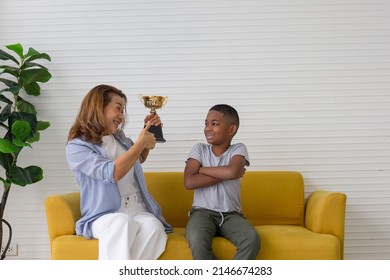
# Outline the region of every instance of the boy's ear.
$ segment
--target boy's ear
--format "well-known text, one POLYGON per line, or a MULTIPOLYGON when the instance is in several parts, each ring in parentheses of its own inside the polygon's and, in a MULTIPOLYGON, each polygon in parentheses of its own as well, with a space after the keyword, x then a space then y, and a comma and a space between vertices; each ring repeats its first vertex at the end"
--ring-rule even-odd
POLYGON ((237 125, 233 124, 232 124, 229 129, 229 135, 230 135, 234 136, 236 133, 238 129, 237 125))

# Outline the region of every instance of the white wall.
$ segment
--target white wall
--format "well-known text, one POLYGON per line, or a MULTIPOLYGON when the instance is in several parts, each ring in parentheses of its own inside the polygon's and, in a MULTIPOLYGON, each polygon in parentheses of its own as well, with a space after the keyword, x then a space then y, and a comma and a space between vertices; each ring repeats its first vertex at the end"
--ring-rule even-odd
POLYGON ((25 149, 22 156, 23 163, 41 165, 46 173, 43 181, 24 188, 13 186, 6 210, 6 218, 12 224, 14 232, 13 243, 19 244, 19 256, 7 259, 49 259, 50 255, 43 203, 45 197, 51 194, 79 190, 63 156, 68 129, 74 120, 82 98, 91 87, 107 82, 124 90, 130 99, 127 133, 136 137, 147 111, 138 100, 137 95, 143 93, 170 96, 167 105, 159 112, 164 122, 165 144, 158 144, 144 167, 147 171, 182 171, 187 153, 195 142, 204 141, 202 131, 206 113, 211 106, 219 102, 230 103, 239 111, 242 124, 236 139, 247 144, 251 159, 251 170, 300 170, 305 178, 306 195, 317 189, 337 190, 347 194, 345 259, 390 259, 390 127, 390 1, 378 0, 276 0, 270 1, 252 0, 109 0, 0 0, 0 45, 20 43, 51 55, 53 60, 48 66, 54 76, 50 82, 42 85, 42 96, 30 100, 37 106, 40 118, 51 122, 51 128, 42 133, 42 140, 31 150, 25 149))

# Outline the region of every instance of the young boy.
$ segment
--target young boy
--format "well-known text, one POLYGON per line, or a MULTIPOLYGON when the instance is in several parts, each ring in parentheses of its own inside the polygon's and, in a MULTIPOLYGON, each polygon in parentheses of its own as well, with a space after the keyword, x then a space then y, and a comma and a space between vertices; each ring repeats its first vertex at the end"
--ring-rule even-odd
POLYGON ((260 237, 252 225, 243 217, 240 198, 241 178, 245 172, 245 166, 249 166, 249 159, 247 149, 243 143, 230 144, 239 127, 239 117, 237 111, 229 105, 220 104, 212 107, 208 113, 205 122, 204 134, 208 144, 198 143, 191 150, 186 163, 184 174, 185 188, 190 189, 195 189, 193 205, 186 228, 186 235, 194 260, 204 260, 217 259, 212 250, 212 241, 215 236, 222 236, 228 239, 238 248, 233 259, 237 260, 255 259, 260 248, 260 237))

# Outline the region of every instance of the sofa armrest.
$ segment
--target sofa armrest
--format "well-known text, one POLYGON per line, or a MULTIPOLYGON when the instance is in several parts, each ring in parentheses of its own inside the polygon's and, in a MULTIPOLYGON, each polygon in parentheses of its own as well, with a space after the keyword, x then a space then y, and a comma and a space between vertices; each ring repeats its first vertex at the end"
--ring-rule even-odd
POLYGON ((346 202, 346 196, 344 193, 329 191, 314 191, 309 197, 306 204, 305 223, 305 227, 312 231, 317 233, 332 234, 338 237, 340 241, 340 250, 341 254, 339 258, 343 259, 344 245, 345 216, 346 202))
POLYGON ((49 234, 50 244, 51 246, 54 239, 59 236, 66 235, 71 235, 75 234, 75 225, 76 221, 80 218, 81 214, 80 209, 80 194, 77 192, 73 193, 54 195, 50 196, 45 199, 45 206, 48 229, 49 234))

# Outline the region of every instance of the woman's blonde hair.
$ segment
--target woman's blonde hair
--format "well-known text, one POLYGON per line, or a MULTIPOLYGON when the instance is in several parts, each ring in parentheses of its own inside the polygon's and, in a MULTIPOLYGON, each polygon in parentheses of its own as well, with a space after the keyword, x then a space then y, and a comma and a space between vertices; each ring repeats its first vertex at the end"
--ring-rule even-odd
MULTIPOLYGON (((104 107, 111 102, 113 96, 116 95, 120 96, 124 101, 126 109, 127 98, 125 94, 120 90, 112 86, 102 84, 91 89, 83 99, 79 112, 74 123, 70 129, 68 136, 68 141, 79 137, 88 142, 95 144, 100 144, 102 141, 102 137, 106 132, 107 126, 104 114, 104 107)), ((125 125, 125 116, 120 128, 121 130, 125 125)))

